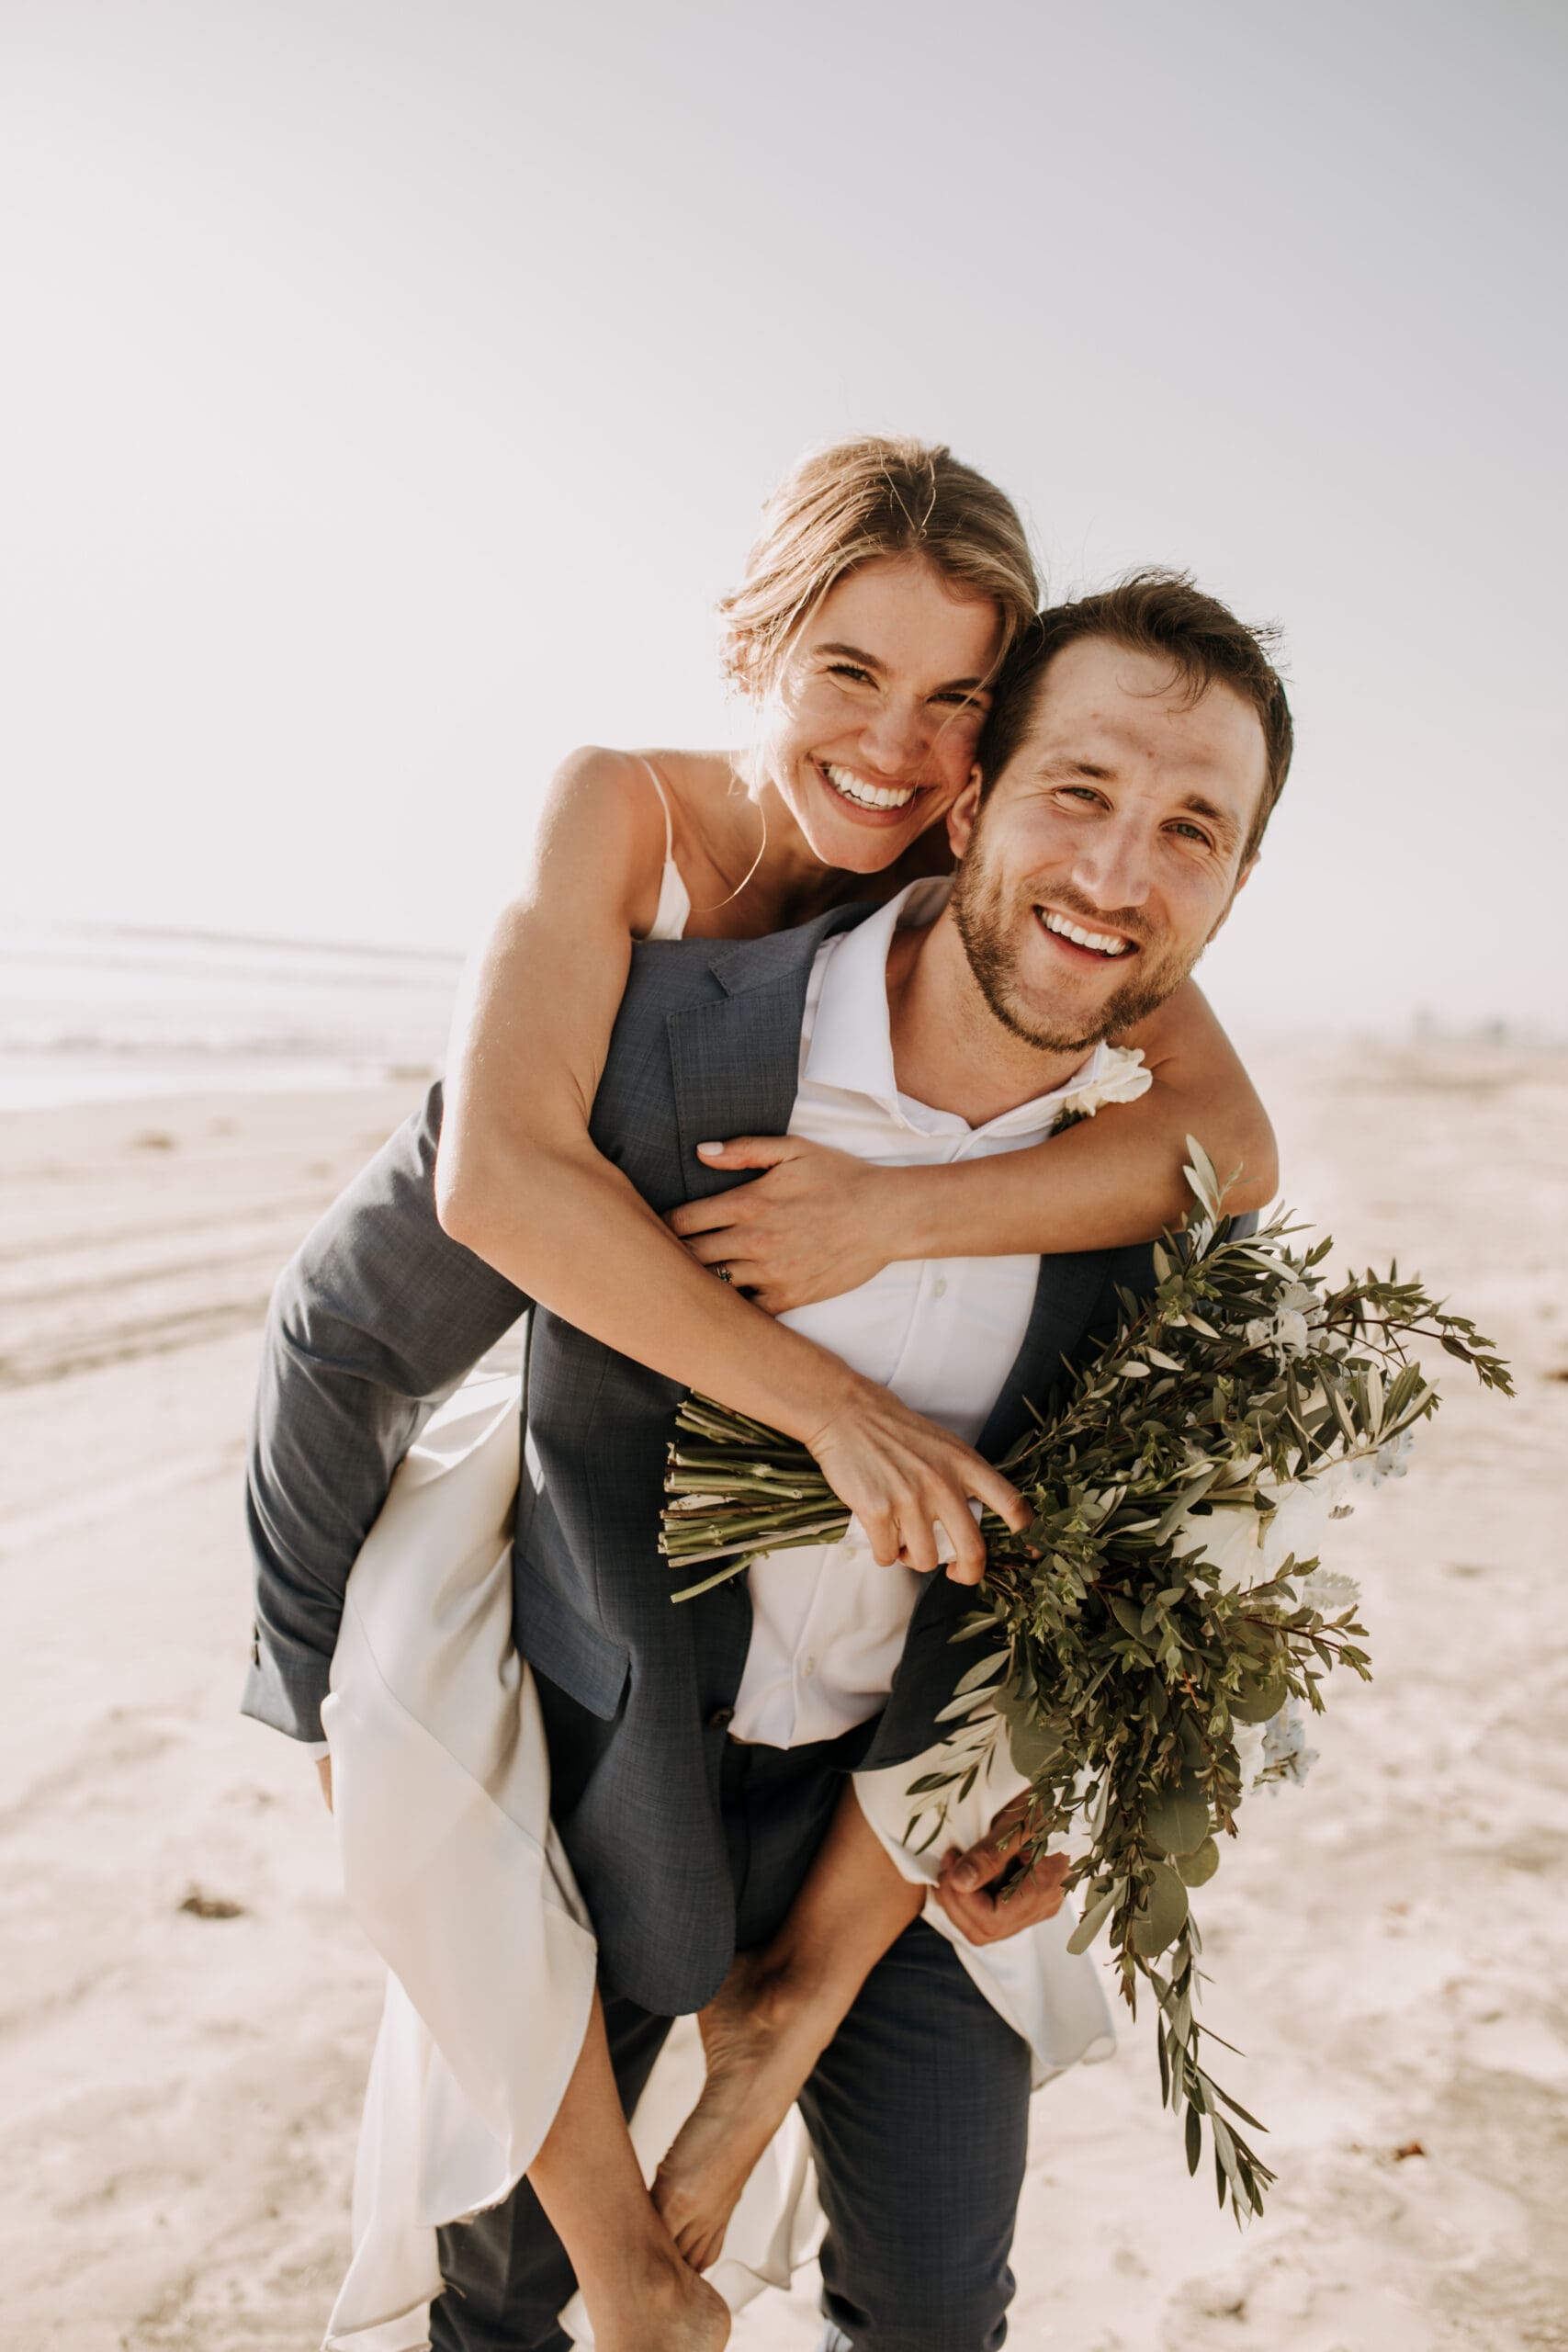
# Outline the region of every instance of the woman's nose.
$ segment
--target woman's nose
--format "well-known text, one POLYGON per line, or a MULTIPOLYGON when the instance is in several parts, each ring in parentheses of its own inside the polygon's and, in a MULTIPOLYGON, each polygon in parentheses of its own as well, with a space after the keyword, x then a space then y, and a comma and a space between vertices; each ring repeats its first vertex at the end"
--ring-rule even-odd
POLYGON ((930 715, 921 702, 888 695, 862 730, 863 756, 890 776, 908 775, 921 764, 929 746, 931 732, 930 715))

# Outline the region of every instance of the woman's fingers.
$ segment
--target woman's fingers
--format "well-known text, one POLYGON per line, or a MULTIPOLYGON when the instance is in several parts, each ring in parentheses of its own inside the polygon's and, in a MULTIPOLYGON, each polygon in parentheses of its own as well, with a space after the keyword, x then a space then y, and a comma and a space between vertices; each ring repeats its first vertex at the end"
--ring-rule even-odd
POLYGON ((786 1159, 799 1157, 811 1147, 796 1137, 787 1136, 770 1137, 744 1136, 721 1142, 701 1142, 694 1148, 705 1165, 729 1170, 759 1170, 771 1168, 786 1159))
POLYGON ((922 1575, 932 1574, 940 1562, 932 1517, 928 1506, 900 1514, 899 1528, 901 1540, 899 1556, 907 1566, 922 1575))
POLYGON ((986 1569, 986 1549, 965 1497, 958 1495, 953 1502, 939 1504, 940 1525, 946 1535, 952 1557, 946 1568, 951 1580, 966 1585, 978 1584, 986 1569))
POLYGON ((897 1564, 901 1557, 901 1538, 897 1521, 891 1507, 867 1509, 855 1513, 863 1531, 874 1558, 878 1566, 886 1566, 897 1564))
POLYGON ((689 1241, 694 1237, 732 1226, 737 1222, 736 1204, 744 1194, 745 1188, 737 1188, 736 1192, 682 1204, 666 1214, 665 1222, 678 1238, 689 1241))
POLYGON ((967 1489, 982 1506, 993 1511, 1014 1532, 1022 1532, 1031 1523, 1033 1513, 1018 1490, 994 1467, 976 1457, 977 1469, 971 1474, 967 1489))
POLYGON ((686 1245, 690 1252, 700 1263, 709 1266, 728 1261, 737 1243, 737 1236, 728 1230, 699 1233, 688 1240, 686 1245))

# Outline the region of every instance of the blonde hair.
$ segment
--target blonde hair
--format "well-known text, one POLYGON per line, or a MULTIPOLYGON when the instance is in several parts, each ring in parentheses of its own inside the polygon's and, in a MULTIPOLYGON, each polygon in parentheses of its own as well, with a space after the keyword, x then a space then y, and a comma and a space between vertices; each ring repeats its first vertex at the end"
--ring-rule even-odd
POLYGON ((921 556, 949 580, 993 600, 1004 624, 998 666, 1040 603, 1040 587, 1023 524, 1008 497, 984 476, 953 458, 949 448, 902 436, 865 436, 813 450, 802 458, 765 504, 762 531, 749 554, 744 580, 717 607, 724 630, 725 672, 746 693, 767 690, 796 635, 826 595, 846 573, 879 557, 921 556))

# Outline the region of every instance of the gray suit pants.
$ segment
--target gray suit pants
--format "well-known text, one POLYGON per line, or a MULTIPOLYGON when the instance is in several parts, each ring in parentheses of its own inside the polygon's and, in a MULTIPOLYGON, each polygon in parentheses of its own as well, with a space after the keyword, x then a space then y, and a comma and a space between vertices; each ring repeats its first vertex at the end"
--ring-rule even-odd
MULTIPOLYGON (((828 2223, 821 2258, 826 2352, 994 2352, 1003 2342, 1013 2282, 1008 2261, 1025 2159, 1031 2063, 1026 2046, 978 1994, 945 1939, 917 1921, 877 1965, 801 2095, 828 2223)), ((503 2206, 441 2233, 442 2269, 449 2287, 433 2311, 435 2352, 564 2352, 570 2341, 555 2319, 575 2287, 565 2253, 525 2181, 503 2206)), ((783 1751, 728 1743, 722 1769, 722 1809, 737 1896, 740 1949, 764 1942, 779 1925, 814 1855, 864 1738, 783 1751)), ((634 2107, 671 2023, 604 1988, 609 2042, 625 2106, 634 2107)))

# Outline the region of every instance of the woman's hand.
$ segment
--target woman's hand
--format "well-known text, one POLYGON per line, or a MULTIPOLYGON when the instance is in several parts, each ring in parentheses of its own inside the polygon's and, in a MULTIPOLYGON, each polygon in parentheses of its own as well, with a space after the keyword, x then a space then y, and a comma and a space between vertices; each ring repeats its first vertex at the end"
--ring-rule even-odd
POLYGON ((818 1429, 801 1434, 834 1492, 859 1521, 879 1566, 898 1561, 920 1573, 931 1573, 940 1564, 936 1529, 945 1532, 953 1556, 946 1571, 952 1581, 977 1585, 986 1566, 986 1548, 970 1507, 971 1497, 1019 1533, 1030 1524, 1032 1512, 1008 1480, 952 1431, 923 1418, 874 1381, 854 1378, 818 1429))
POLYGON ((756 1180, 708 1199, 684 1204, 668 1215, 666 1222, 703 1264, 728 1266, 731 1282, 772 1315, 845 1294, 865 1283, 902 1252, 895 1247, 896 1173, 836 1149, 792 1136, 743 1138, 697 1148, 705 1165, 716 1169, 767 1170, 756 1180))

